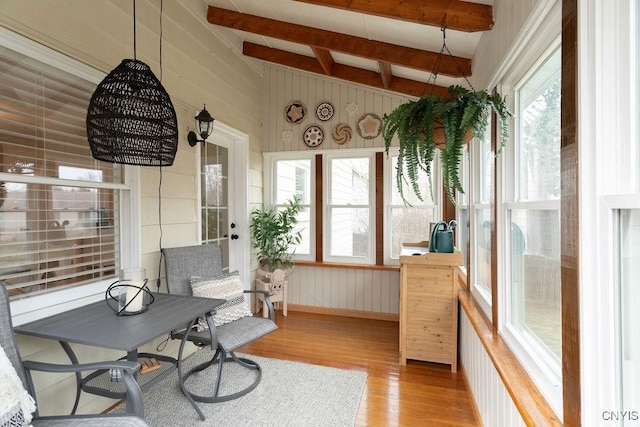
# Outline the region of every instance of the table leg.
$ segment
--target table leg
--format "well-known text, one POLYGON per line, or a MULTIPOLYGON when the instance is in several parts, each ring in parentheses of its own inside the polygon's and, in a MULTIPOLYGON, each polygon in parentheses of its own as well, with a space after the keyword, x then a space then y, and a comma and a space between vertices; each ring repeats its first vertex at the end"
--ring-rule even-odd
MULTIPOLYGON (((81 372, 75 372, 76 380, 76 393, 75 402, 72 410, 70 415, 75 415, 79 402, 81 390, 82 382, 81 372)), ((68 343, 63 341, 59 341, 60 344, 72 363, 76 365, 80 363, 79 362, 75 354, 72 349, 68 343)))

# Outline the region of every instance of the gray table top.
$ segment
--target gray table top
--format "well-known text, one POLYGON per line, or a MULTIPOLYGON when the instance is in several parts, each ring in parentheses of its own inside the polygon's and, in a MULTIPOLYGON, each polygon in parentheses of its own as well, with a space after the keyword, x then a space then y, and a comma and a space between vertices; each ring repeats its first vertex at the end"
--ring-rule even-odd
POLYGON ((68 342, 126 351, 134 351, 146 343, 158 337, 184 325, 190 321, 214 309, 226 301, 225 300, 154 293, 155 301, 145 313, 128 316, 119 316, 107 306, 106 301, 100 301, 15 327, 15 332, 22 334, 68 342))

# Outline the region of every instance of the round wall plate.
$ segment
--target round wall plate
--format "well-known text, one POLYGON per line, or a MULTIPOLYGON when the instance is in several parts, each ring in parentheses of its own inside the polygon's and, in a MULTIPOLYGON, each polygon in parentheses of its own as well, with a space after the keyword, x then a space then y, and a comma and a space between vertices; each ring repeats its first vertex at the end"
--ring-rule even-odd
POLYGON ((313 125, 308 127, 305 131, 303 135, 303 140, 305 144, 309 147, 313 148, 319 146, 323 142, 324 138, 324 133, 323 129, 315 125, 313 125))
POLYGON ((316 113, 317 118, 322 121, 327 121, 331 119, 333 117, 334 113, 334 108, 332 104, 328 102, 322 102, 317 106, 316 113))
POLYGON ((348 143, 351 139, 352 135, 352 128, 346 123, 340 123, 334 127, 332 131, 332 137, 334 142, 340 145, 348 143))
POLYGON ((368 113, 363 115, 358 122, 357 129, 360 136, 365 139, 372 139, 376 137, 380 134, 381 129, 382 121, 376 114, 368 113))
POLYGON ((306 115, 306 106, 300 101, 292 101, 286 106, 284 111, 287 122, 295 124, 300 124, 304 119, 306 115))

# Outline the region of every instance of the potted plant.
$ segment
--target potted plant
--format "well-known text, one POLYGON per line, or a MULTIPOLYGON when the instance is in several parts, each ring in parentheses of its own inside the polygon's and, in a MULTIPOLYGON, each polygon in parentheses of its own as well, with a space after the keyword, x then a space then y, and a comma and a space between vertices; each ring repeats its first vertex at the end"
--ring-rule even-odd
MULTIPOLYGON (((257 252, 259 264, 258 273, 261 277, 256 278, 256 290, 268 290, 271 294, 270 300, 274 303, 283 302, 283 314, 287 316, 287 292, 288 282, 286 278, 293 268, 292 253, 288 251, 292 245, 299 244, 302 238, 300 230, 295 231, 295 227, 298 222, 297 215, 302 208, 299 197, 295 195, 287 202, 284 209, 278 211, 274 208, 264 208, 253 210, 250 216, 250 227, 252 234, 252 243, 257 252)), ((263 316, 267 315, 266 303, 259 295, 258 299, 263 301, 263 316)))
POLYGON ((288 252, 291 246, 299 244, 302 238, 300 231, 295 231, 295 227, 298 222, 297 216, 302 208, 299 197, 294 195, 292 199, 287 201, 284 209, 278 211, 274 208, 264 208, 253 210, 250 216, 250 227, 252 234, 252 242, 253 248, 257 249, 257 257, 262 267, 270 272, 278 268, 284 269, 293 267, 292 257, 293 253, 288 252))
POLYGON ((437 148, 441 150, 440 156, 445 190, 448 197, 455 204, 454 190, 464 193, 459 176, 459 166, 463 150, 463 145, 473 137, 483 135, 488 124, 488 113, 494 110, 500 123, 500 143, 499 154, 508 137, 508 119, 513 115, 506 106, 505 99, 498 93, 491 95, 485 90, 475 92, 458 85, 448 87, 450 98, 442 98, 432 95, 426 95, 417 100, 405 103, 383 117, 382 133, 387 155, 394 135, 397 135, 400 148, 396 172, 397 187, 406 204, 402 184, 406 180, 420 200, 422 200, 418 179, 419 172, 424 170, 431 179, 431 164, 437 148))

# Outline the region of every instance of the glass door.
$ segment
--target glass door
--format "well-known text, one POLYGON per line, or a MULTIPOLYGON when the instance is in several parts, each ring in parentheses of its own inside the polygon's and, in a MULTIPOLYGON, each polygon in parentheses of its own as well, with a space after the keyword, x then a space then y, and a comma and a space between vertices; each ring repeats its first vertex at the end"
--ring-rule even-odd
POLYGON ((202 244, 217 244, 221 247, 223 267, 224 271, 229 271, 229 242, 237 236, 228 231, 235 229, 235 224, 229 221, 229 156, 230 148, 213 143, 201 143, 201 221, 202 244))
POLYGON ((251 272, 250 235, 248 228, 248 169, 249 165, 248 136, 217 121, 207 142, 200 144, 200 188, 201 240, 202 244, 218 244, 221 249, 224 272, 238 270, 245 286, 249 289, 251 272))

